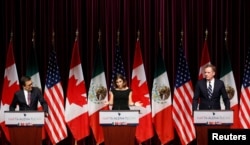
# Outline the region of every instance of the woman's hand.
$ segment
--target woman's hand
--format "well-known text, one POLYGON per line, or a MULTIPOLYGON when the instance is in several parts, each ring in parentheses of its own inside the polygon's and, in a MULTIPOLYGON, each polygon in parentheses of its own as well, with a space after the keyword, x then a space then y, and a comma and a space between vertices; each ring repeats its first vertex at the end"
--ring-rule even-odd
POLYGON ((108 101, 104 101, 104 104, 107 105, 112 106, 114 104, 112 104, 108 101))
POLYGON ((104 101, 104 103, 105 105, 109 105, 109 101, 104 101))
POLYGON ((134 106, 142 106, 144 104, 139 101, 138 101, 134 103, 134 106))

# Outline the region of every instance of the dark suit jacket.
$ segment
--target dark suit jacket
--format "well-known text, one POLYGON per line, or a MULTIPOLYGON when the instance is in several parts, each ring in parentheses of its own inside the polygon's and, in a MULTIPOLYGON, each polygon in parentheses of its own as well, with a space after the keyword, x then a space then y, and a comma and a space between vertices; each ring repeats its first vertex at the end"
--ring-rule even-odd
POLYGON ((207 84, 207 80, 205 79, 203 79, 198 81, 195 87, 195 89, 192 106, 193 110, 197 110, 198 104, 199 102, 199 110, 219 110, 221 109, 220 102, 220 97, 222 96, 225 107, 226 110, 230 110, 230 101, 227 94, 225 87, 224 82, 218 79, 215 79, 213 91, 211 99, 208 96, 207 84))
POLYGON ((45 100, 44 99, 44 98, 40 89, 36 87, 33 87, 31 93, 31 101, 30 105, 31 106, 27 105, 25 98, 24 91, 22 90, 17 91, 14 95, 14 97, 11 104, 10 105, 9 111, 10 109, 10 111, 14 111, 17 105, 19 105, 19 110, 37 110, 38 101, 39 101, 43 108, 44 112, 48 113, 48 106, 45 100))

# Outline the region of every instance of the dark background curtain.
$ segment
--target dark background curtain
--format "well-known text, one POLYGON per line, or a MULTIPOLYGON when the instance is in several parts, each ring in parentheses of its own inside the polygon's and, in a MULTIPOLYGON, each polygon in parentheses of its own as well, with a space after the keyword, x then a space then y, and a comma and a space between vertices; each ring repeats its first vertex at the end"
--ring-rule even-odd
MULTIPOLYGON (((120 31, 120 45, 125 68, 126 70, 127 78, 131 78, 134 50, 138 31, 140 31, 140 39, 144 64, 149 88, 150 91, 152 87, 154 67, 156 60, 157 49, 159 46, 159 32, 161 32, 161 38, 162 54, 164 58, 173 95, 176 75, 176 58, 181 38, 181 33, 183 30, 183 46, 191 73, 191 77, 193 84, 197 81, 202 49, 205 38, 205 31, 208 30, 208 34, 207 38, 210 58, 212 63, 217 66, 218 74, 220 74, 221 58, 226 57, 225 53, 222 49, 224 46, 225 31, 228 31, 228 51, 237 87, 238 94, 240 94, 240 90, 247 51, 250 45, 250 0, 143 0, 20 0, 0 0, 0 77, 0 87, 2 90, 6 56, 6 52, 10 39, 11 32, 13 35, 13 42, 16 65, 19 77, 25 74, 27 61, 33 61, 29 59, 28 54, 32 47, 32 32, 35 31, 36 50, 38 55, 39 69, 42 85, 45 86, 46 73, 48 58, 50 52, 52 48, 52 33, 55 32, 55 47, 65 95, 67 86, 71 56, 76 30, 79 30, 80 53, 85 81, 88 89, 93 69, 93 62, 97 45, 98 35, 98 31, 101 31, 101 46, 103 54, 105 72, 108 88, 111 80, 111 74, 114 62, 114 52, 117 41, 117 32, 120 31)), ((153 138, 147 144, 156 144, 153 138)))

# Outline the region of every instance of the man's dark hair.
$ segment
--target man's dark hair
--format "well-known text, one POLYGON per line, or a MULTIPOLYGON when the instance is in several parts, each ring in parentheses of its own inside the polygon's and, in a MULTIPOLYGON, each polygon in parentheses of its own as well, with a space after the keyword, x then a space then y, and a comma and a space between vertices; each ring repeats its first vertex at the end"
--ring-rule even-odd
POLYGON ((22 76, 20 80, 21 88, 23 88, 21 87, 27 85, 24 83, 28 81, 31 80, 31 77, 27 76, 22 76))
POLYGON ((217 71, 215 66, 212 64, 208 64, 204 67, 206 68, 211 67, 214 72, 216 73, 216 71, 217 71))

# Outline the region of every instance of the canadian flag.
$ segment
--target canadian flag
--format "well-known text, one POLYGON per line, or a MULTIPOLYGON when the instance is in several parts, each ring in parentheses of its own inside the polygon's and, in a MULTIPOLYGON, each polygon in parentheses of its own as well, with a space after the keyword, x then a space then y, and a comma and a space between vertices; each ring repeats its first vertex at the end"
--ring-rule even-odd
POLYGON ((202 51, 202 55, 200 65, 199 74, 198 79, 200 80, 204 78, 203 74, 204 76, 203 70, 204 72, 204 68, 206 65, 211 63, 209 54, 207 40, 205 39, 204 45, 202 51))
POLYGON ((89 125, 88 116, 87 101, 87 97, 85 83, 83 75, 79 52, 79 46, 78 39, 76 38, 72 52, 72 56, 71 61, 69 76, 66 101, 65 114, 66 122, 75 140, 79 140, 89 135, 89 125))
POLYGON ((140 108, 139 124, 136 129, 136 137, 139 143, 141 143, 153 137, 154 132, 153 134, 152 119, 151 106, 149 92, 143 63, 140 45, 139 39, 137 39, 134 57, 132 76, 131 88, 133 92, 132 94, 132 98, 133 102, 140 102, 143 104, 140 108))
POLYGON ((1 99, 0 118, 0 123, 6 137, 6 139, 10 141, 10 138, 8 129, 5 125, 4 115, 4 111, 8 111, 9 109, 9 105, 11 104, 14 94, 18 89, 19 91, 19 83, 17 71, 14 57, 13 48, 13 43, 11 38, 7 52, 6 58, 6 62, 4 75, 4 79, 2 93, 1 99))

